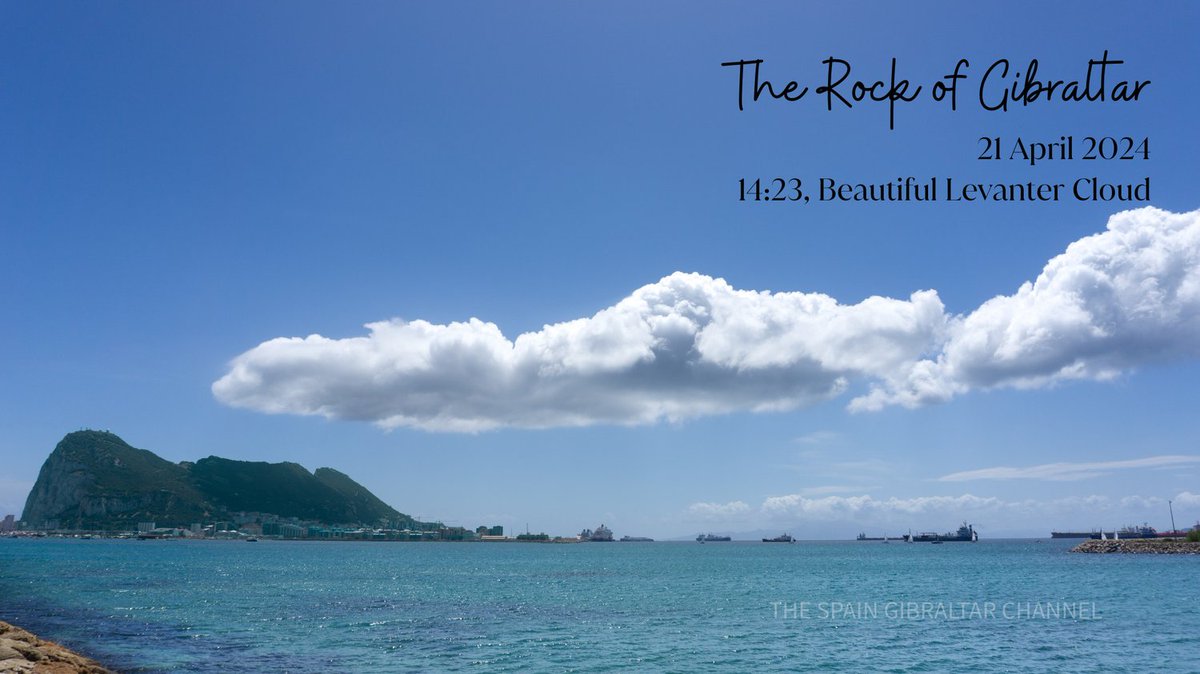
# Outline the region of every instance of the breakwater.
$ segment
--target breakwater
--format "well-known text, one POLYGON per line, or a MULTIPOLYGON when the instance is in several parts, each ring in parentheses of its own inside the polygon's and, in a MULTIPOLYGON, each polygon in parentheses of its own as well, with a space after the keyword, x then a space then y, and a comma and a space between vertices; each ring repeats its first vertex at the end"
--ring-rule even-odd
POLYGON ((1149 539, 1131 539, 1127 540, 1088 540, 1073 548, 1071 552, 1086 553, 1122 553, 1145 554, 1200 554, 1200 542, 1191 542, 1183 540, 1149 539))

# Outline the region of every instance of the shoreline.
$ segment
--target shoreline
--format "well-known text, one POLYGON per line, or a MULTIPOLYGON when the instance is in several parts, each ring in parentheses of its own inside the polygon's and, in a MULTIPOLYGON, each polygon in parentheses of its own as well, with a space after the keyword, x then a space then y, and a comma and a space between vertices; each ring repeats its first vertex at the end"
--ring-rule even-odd
POLYGON ((4 621, 0 621, 0 672, 7 673, 72 674, 116 674, 95 660, 79 654, 59 644, 42 639, 27 631, 4 621))

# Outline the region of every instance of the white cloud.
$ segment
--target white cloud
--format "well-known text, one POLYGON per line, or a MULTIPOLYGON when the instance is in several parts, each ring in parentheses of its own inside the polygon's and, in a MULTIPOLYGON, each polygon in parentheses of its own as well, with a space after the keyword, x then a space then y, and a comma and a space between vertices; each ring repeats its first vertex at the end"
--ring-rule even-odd
POLYGON ((1120 501, 1120 505, 1124 508, 1129 509, 1141 509, 1160 508, 1166 504, 1166 500, 1158 497, 1147 497, 1135 495, 1123 497, 1120 501))
POLYGON ((734 501, 726 503, 716 503, 700 502, 691 504, 686 510, 691 519, 710 521, 723 521, 743 516, 751 511, 750 506, 743 501, 734 501))
POLYGON ((827 399, 844 391, 849 377, 879 377, 924 354, 944 328, 945 314, 935 292, 917 292, 908 301, 873 297, 855 305, 841 305, 827 295, 736 290, 723 280, 696 274, 677 273, 635 291, 632 295, 591 317, 552 325, 509 341, 495 324, 474 320, 446 325, 397 320, 368 324, 369 336, 335 339, 317 336, 272 339, 235 358, 228 373, 213 385, 213 393, 222 403, 272 413, 296 413, 375 422, 385 427, 410 426, 432 430, 473 431, 503 426, 536 428, 604 423, 635 424, 744 410, 784 410, 827 399))
POLYGON ((798 437, 793 440, 794 443, 804 445, 823 445, 835 443, 840 440, 842 434, 832 431, 814 431, 798 437))
MULTIPOLYGON (((960 495, 947 495, 877 498, 870 495, 809 497, 799 494, 767 497, 759 508, 759 513, 770 521, 817 523, 830 522, 857 522, 862 525, 909 526, 925 526, 931 522, 954 523, 963 519, 1028 526, 1076 522, 1103 521, 1107 527, 1127 518, 1131 521, 1146 518, 1160 520, 1166 516, 1165 499, 1133 495, 1115 499, 1100 495, 1074 496, 1051 499, 1006 500, 1002 498, 965 493, 960 495)), ((1200 496, 1184 492, 1175 497, 1175 504, 1200 505, 1200 496)))
POLYGON ((1196 494, 1188 491, 1178 493, 1174 498, 1172 502, 1186 506, 1200 506, 1200 494, 1196 494))
POLYGON ((910 498, 899 498, 877 499, 869 495, 849 496, 828 496, 813 498, 797 494, 766 498, 760 509, 765 515, 775 518, 787 517, 802 519, 856 519, 861 515, 884 514, 899 514, 914 515, 937 511, 959 513, 997 508, 1004 503, 994 497, 981 497, 970 494, 955 496, 925 496, 910 498))
POLYGON ((832 494, 852 492, 861 490, 865 487, 861 485, 856 486, 842 485, 823 485, 803 488, 796 494, 803 496, 810 496, 832 494))
POLYGON ((851 401, 851 410, 873 410, 896 404, 911 407, 945 400, 973 389, 1041 387, 1075 379, 1106 380, 1147 362, 1200 355, 1200 211, 1175 215, 1152 207, 1118 213, 1108 220, 1107 231, 1073 242, 1064 253, 1050 260, 1034 282, 1021 285, 1016 294, 992 298, 970 314, 950 320, 947 340, 938 355, 909 364, 906 376, 877 383, 869 394, 851 401))
POLYGON ((1105 232, 1075 242, 1013 295, 995 297, 965 316, 947 315, 935 290, 922 290, 902 300, 874 296, 850 306, 818 293, 737 290, 720 278, 675 272, 590 317, 551 325, 509 340, 495 324, 475 319, 443 325, 398 319, 367 324, 367 336, 333 339, 320 336, 271 339, 238 356, 211 390, 225 404, 271 413, 290 413, 375 422, 381 426, 469 432, 505 426, 532 428, 596 424, 639 424, 739 411, 788 410, 836 397, 855 381, 871 385, 870 392, 849 402, 851 410, 876 410, 893 404, 911 407, 945 400, 974 389, 1040 387, 1071 379, 1108 379, 1145 362, 1200 353, 1200 211, 1180 215, 1148 208, 1113 215, 1105 232))
POLYGON ((1114 471, 1144 468, 1162 468, 1200 463, 1200 456, 1178 455, 1163 455, 1135 459, 1099 462, 1053 463, 1020 468, 1010 467, 994 467, 953 473, 937 478, 941 481, 961 481, 1003 479, 1025 479, 1067 481, 1086 479, 1110 473, 1114 471))

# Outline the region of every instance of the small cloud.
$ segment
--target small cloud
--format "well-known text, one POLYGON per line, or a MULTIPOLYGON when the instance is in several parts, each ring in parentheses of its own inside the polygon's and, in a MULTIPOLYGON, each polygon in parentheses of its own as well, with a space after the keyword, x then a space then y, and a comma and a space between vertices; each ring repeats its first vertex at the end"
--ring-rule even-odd
POLYGON ((862 485, 855 486, 841 485, 824 485, 820 486, 809 487, 800 489, 797 494, 804 496, 814 496, 843 493, 849 493, 865 489, 862 485))
POLYGON ((895 515, 900 514, 911 515, 937 511, 956 513, 996 509, 1004 503, 995 497, 981 497, 970 494, 955 496, 926 496, 910 498, 899 498, 877 499, 869 495, 848 496, 829 496, 813 498, 798 494, 766 498, 760 510, 766 515, 775 518, 786 517, 804 519, 855 519, 862 515, 879 514, 895 515))
POLYGON ((744 515, 751 511, 750 506, 742 501, 734 501, 726 503, 719 503, 697 502, 688 506, 687 513, 692 519, 708 521, 724 521, 744 515))
POLYGON ((1130 508, 1143 509, 1160 508, 1166 504, 1166 500, 1158 497, 1148 497, 1136 496, 1127 496, 1121 499, 1120 504, 1122 508, 1130 508))
POLYGON ((891 473, 895 471, 895 467, 892 463, 879 459, 873 459, 869 458, 860 460, 837 462, 833 463, 829 466, 834 470, 848 474, 857 475, 868 473, 891 473))
POLYGON ((1200 494, 1196 494, 1188 491, 1184 491, 1179 493, 1172 499, 1173 503, 1191 507, 1200 506, 1200 494))
POLYGON ((939 481, 951 482, 982 480, 1024 479, 1058 481, 1072 481, 1093 478, 1116 471, 1146 468, 1165 468, 1200 463, 1200 456, 1178 455, 1163 455, 1138 459, 1098 462, 1088 462, 1072 463, 1065 462, 1046 464, 1020 468, 1001 466, 953 473, 938 478, 939 481))
POLYGON ((793 440, 793 443, 803 445, 823 445, 833 443, 841 439, 841 434, 833 431, 822 430, 809 433, 798 437, 793 440))

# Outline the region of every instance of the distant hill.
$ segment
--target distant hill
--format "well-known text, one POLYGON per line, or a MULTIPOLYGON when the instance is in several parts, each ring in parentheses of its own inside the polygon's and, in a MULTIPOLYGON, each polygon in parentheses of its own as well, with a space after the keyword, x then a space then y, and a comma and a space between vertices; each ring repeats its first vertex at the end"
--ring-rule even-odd
POLYGON ((171 463, 146 450, 132 447, 112 432, 78 431, 64 436, 44 463, 27 500, 22 519, 35 525, 57 519, 63 528, 133 528, 139 521, 154 521, 160 526, 179 525, 225 519, 233 512, 255 512, 334 524, 375 524, 381 521, 410 520, 343 473, 324 467, 312 474, 299 464, 238 461, 212 456, 193 463, 171 463))

